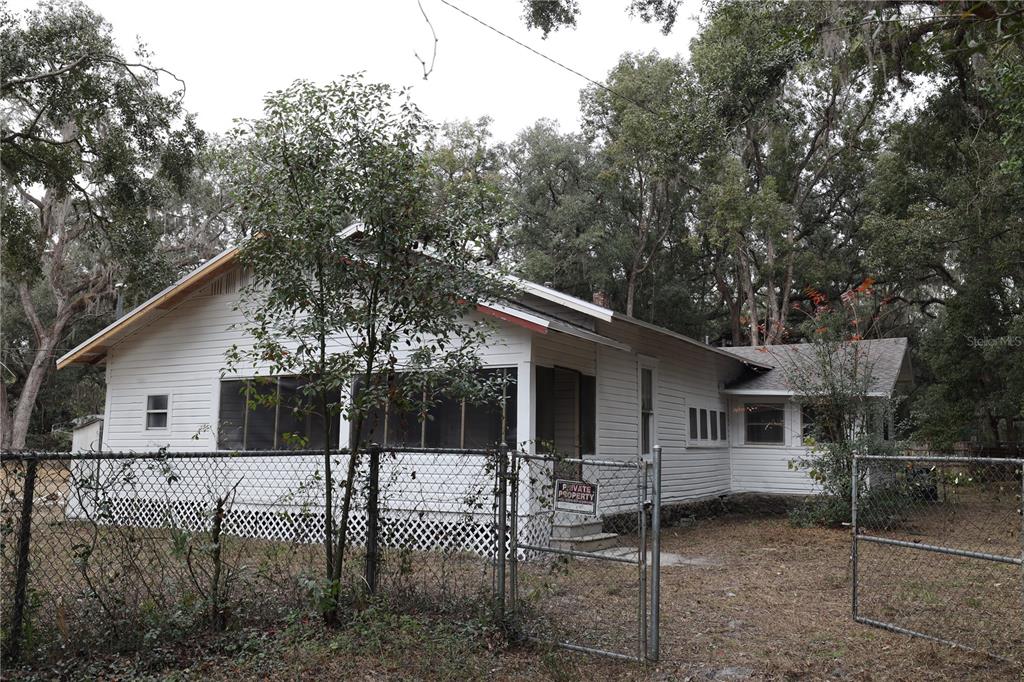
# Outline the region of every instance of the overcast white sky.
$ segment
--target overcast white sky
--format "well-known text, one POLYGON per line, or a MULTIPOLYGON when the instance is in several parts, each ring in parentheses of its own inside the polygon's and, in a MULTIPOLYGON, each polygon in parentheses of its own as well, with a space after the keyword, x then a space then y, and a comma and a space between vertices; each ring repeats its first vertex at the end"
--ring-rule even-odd
MULTIPOLYGON (((426 82, 414 51, 429 60, 433 37, 414 0, 308 1, 165 0, 161 2, 120 0, 84 0, 110 22, 121 45, 130 53, 137 35, 150 46, 156 64, 177 73, 187 84, 186 107, 198 114, 201 126, 212 132, 225 132, 234 118, 259 116, 263 95, 300 77, 325 82, 340 74, 365 70, 369 79, 413 88, 413 99, 432 118, 439 121, 491 116, 495 137, 506 140, 542 116, 558 120, 565 131, 578 129, 578 94, 585 81, 553 65, 434 0, 422 0, 439 40, 435 69, 426 82)), ((667 38, 655 27, 626 15, 627 0, 583 0, 579 26, 574 30, 561 30, 543 41, 539 32, 524 28, 521 0, 452 0, 453 4, 590 77, 602 81, 623 51, 658 51, 665 55, 685 53, 696 29, 699 0, 685 0, 675 29, 667 38)), ((34 2, 13 1, 12 10, 32 6, 34 2)))

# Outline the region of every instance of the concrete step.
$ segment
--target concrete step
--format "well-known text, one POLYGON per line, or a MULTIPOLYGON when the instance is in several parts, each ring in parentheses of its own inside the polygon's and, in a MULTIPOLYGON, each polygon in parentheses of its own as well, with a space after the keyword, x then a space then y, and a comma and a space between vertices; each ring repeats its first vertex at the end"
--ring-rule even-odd
POLYGON ((568 540, 601 533, 603 529, 603 525, 602 521, 598 519, 571 523, 555 523, 552 527, 552 538, 560 540, 568 540))
POLYGON ((551 547, 558 549, 588 552, 595 552, 611 548, 617 545, 618 541, 618 535, 614 533, 593 533, 593 534, 576 537, 569 539, 565 539, 551 538, 551 547))

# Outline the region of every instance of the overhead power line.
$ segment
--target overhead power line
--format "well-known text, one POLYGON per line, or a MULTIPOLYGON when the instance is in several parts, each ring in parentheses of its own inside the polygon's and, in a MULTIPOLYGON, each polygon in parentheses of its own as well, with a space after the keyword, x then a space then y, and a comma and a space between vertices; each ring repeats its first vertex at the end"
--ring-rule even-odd
POLYGON ((522 42, 492 25, 475 16, 446 0, 440 0, 440 2, 486 28, 564 70, 588 82, 612 95, 630 103, 639 108, 657 117, 661 117, 662 115, 636 100, 594 79, 522 42))

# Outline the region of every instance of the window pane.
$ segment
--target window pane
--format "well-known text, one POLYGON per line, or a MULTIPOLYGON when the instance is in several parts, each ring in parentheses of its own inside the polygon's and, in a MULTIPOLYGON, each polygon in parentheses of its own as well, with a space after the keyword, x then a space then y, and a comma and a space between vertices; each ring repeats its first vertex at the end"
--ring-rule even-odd
MULTIPOLYGON (((358 430, 361 443, 365 445, 372 443, 384 444, 385 410, 384 406, 378 406, 369 410, 364 416, 361 428, 357 429, 357 425, 353 422, 350 428, 350 445, 355 443, 358 430)), ((363 379, 359 378, 354 382, 353 391, 353 396, 358 395, 362 389, 363 379)))
POLYGON ((594 454, 596 450, 596 377, 581 374, 580 379, 580 436, 581 454, 594 454))
POLYGON ((434 399, 434 404, 430 407, 427 417, 425 447, 459 448, 461 444, 462 412, 461 400, 446 396, 439 396, 434 399))
POLYGON ((245 450, 267 450, 274 449, 275 437, 275 423, 277 411, 276 398, 277 384, 276 380, 266 380, 252 381, 250 390, 248 412, 246 423, 245 450))
POLYGON ((152 395, 147 397, 147 410, 167 410, 168 406, 168 395, 152 395))
POLYGON ((218 449, 227 450, 239 450, 243 448, 243 430, 245 415, 245 397, 243 392, 244 382, 240 380, 225 380, 220 383, 220 401, 218 431, 218 449))
POLYGON ((644 413, 653 411, 653 373, 651 369, 643 368, 641 371, 641 409, 644 413))
POLYGON ((727 429, 726 414, 723 410, 723 412, 719 412, 719 421, 720 429, 719 427, 720 436, 721 440, 728 440, 727 429))
POLYGON ((801 410, 801 420, 802 436, 806 438, 811 436, 814 430, 816 414, 814 408, 810 406, 804 406, 801 410))
POLYGON ((651 421, 652 415, 648 412, 642 413, 642 422, 641 445, 643 454, 647 454, 651 452, 651 421))
POLYGON ((715 411, 711 411, 709 416, 710 422, 710 436, 711 440, 718 440, 718 424, 715 411))
MULTIPOLYGON (((465 427, 464 442, 466 448, 483 448, 494 447, 501 442, 502 400, 499 395, 487 404, 476 404, 466 403, 465 408, 465 427)), ((504 373, 507 378, 505 389, 505 410, 506 431, 504 441, 511 446, 515 443, 516 423, 516 397, 515 382, 517 371, 513 369, 489 369, 482 372, 485 377, 493 376, 498 373, 504 373)))
MULTIPOLYGON (((324 444, 324 429, 319 396, 306 394, 301 388, 308 382, 303 377, 283 376, 279 378, 280 392, 276 441, 279 449, 298 448, 321 449, 324 444)), ((330 438, 333 443, 337 443, 338 418, 334 417, 330 438)))
POLYGON ((146 417, 146 428, 150 429, 157 428, 166 428, 167 424, 167 412, 149 412, 146 417))
POLYGON ((702 408, 700 411, 700 438, 705 441, 708 437, 708 415, 707 410, 702 408))
POLYGON ((689 410, 689 436, 692 441, 698 439, 698 432, 697 409, 692 406, 689 410))
POLYGON ((423 406, 421 398, 414 398, 403 409, 396 405, 389 405, 386 444, 401 447, 422 447, 422 425, 421 414, 423 406))
POLYGON ((746 441, 752 443, 780 444, 784 443, 784 406, 776 404, 746 404, 745 408, 746 432, 746 441))

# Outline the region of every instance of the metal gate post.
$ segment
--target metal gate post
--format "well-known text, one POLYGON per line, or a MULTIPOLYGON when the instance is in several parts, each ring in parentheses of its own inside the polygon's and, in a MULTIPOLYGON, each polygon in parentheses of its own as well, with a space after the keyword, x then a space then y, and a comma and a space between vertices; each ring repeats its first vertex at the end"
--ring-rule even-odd
POLYGON ((637 460, 638 490, 638 522, 639 526, 638 559, 638 583, 639 600, 638 607, 639 637, 637 653, 637 661, 643 661, 647 654, 648 645, 647 640, 648 627, 647 618, 647 553, 648 549, 647 536, 647 497, 646 476, 647 462, 644 456, 640 455, 637 460))
POLYGON ((852 478, 851 485, 851 517, 852 537, 851 560, 852 566, 851 570, 852 582, 851 592, 852 606, 852 614, 855 620, 858 616, 858 537, 859 533, 858 524, 858 485, 859 481, 858 458, 855 453, 853 456, 851 474, 852 478))
POLYGON ((510 509, 508 526, 509 532, 508 546, 509 590, 509 612, 514 620, 516 612, 518 599, 518 532, 519 486, 519 460, 513 454, 510 464, 511 479, 509 491, 510 501, 510 509))
POLYGON ((508 471, 507 452, 507 445, 503 442, 497 451, 498 463, 497 461, 498 493, 497 544, 495 551, 497 580, 496 591, 496 619, 499 623, 505 620, 507 530, 507 475, 508 471))
POLYGON ((660 650, 660 535, 662 449, 661 445, 654 445, 653 450, 653 456, 651 474, 652 478, 651 543, 651 598, 650 617, 647 658, 651 661, 659 661, 660 650))

